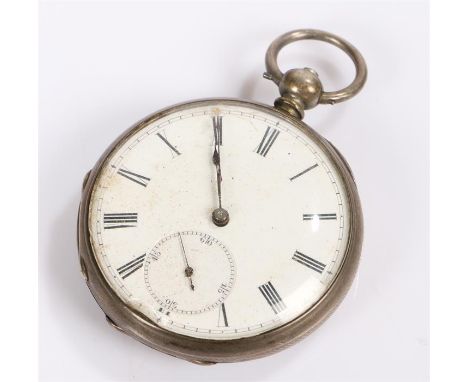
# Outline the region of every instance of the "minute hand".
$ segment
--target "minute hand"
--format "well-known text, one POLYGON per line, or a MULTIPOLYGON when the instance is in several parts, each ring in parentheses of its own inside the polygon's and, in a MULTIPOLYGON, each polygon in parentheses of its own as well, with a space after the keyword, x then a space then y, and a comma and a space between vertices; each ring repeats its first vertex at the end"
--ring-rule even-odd
POLYGON ((227 211, 222 208, 222 196, 221 185, 222 181, 221 166, 221 159, 220 150, 222 135, 222 117, 218 116, 213 116, 214 145, 213 162, 216 168, 217 180, 218 206, 218 208, 213 211, 212 217, 214 224, 221 227, 226 225, 229 221, 229 215, 227 211))
POLYGON ((215 121, 213 121, 214 127, 214 133, 215 141, 213 157, 213 163, 215 164, 217 176, 217 182, 218 198, 219 208, 222 208, 221 184, 222 180, 221 170, 220 149, 220 141, 219 137, 220 133, 219 126, 215 121))

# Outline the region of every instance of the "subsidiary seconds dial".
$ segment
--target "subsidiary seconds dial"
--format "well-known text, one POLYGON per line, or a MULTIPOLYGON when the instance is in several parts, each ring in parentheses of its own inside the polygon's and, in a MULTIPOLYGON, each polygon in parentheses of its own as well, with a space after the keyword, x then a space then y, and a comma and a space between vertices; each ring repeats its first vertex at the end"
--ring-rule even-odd
POLYGON ((147 256, 144 272, 145 282, 147 289, 161 307, 169 311, 184 314, 196 314, 214 309, 227 298, 233 286, 235 277, 235 268, 233 259, 225 246, 215 238, 209 235, 194 231, 186 231, 173 234, 162 239, 147 256))

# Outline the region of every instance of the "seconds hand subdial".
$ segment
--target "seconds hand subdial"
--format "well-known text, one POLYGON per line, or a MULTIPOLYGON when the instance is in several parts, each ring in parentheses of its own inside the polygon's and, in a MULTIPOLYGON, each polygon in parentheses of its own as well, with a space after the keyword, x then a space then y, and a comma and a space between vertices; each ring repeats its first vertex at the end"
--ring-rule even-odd
POLYGON ((229 215, 228 211, 222 208, 221 184, 222 180, 221 170, 221 166, 220 147, 222 143, 222 116, 213 116, 212 120, 213 122, 214 139, 215 141, 214 145, 213 162, 216 168, 217 180, 218 204, 218 208, 215 209, 212 214, 212 219, 214 224, 220 227, 227 225, 229 221, 229 215))
POLYGON ((236 270, 233 257, 223 243, 211 235, 196 231, 179 231, 162 238, 153 248, 146 258, 144 266, 144 276, 146 288, 162 309, 183 314, 197 314, 214 309, 225 301, 233 288, 236 270), (185 273, 180 268, 182 258, 185 273), (192 289, 192 279, 197 288, 192 289), (190 265, 187 267, 187 258, 190 265))
POLYGON ((179 231, 178 237, 179 235, 179 240, 181 247, 184 260, 186 267, 184 272, 186 277, 189 279, 190 283, 190 287, 193 292, 195 289, 193 282, 192 283, 193 268, 189 265, 184 246, 180 232, 179 231))

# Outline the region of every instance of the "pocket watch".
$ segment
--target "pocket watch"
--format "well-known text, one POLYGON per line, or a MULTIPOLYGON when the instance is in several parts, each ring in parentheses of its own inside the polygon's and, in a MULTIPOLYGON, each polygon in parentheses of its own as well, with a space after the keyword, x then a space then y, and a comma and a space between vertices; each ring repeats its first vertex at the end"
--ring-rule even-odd
POLYGON ((91 292, 112 326, 154 349, 199 364, 242 361, 269 355, 291 345, 311 332, 333 312, 349 288, 357 268, 362 242, 362 213, 353 175, 345 159, 332 144, 303 122, 304 111, 320 104, 332 104, 349 99, 364 86, 367 70, 363 57, 350 43, 335 35, 317 30, 306 29, 289 32, 276 39, 267 50, 265 77, 278 85, 280 94, 272 107, 254 102, 232 99, 203 99, 171 106, 139 121, 110 145, 84 180, 78 220, 78 241, 81 271, 91 292), (356 76, 352 83, 341 91, 325 92, 316 72, 310 68, 292 69, 283 74, 277 65, 277 55, 285 44, 304 39, 321 40, 342 49, 355 62, 356 76))

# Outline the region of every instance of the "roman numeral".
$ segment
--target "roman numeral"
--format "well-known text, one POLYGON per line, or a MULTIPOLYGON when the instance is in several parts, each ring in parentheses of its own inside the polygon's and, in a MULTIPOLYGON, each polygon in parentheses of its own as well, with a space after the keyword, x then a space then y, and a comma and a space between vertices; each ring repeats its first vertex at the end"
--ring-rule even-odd
POLYGON ((144 254, 122 266, 117 269, 117 271, 122 278, 123 279, 124 279, 132 274, 142 267, 145 259, 146 254, 144 254))
POLYGON ((256 154, 257 153, 265 157, 268 153, 271 147, 280 133, 280 131, 275 129, 268 126, 262 139, 259 145, 256 150, 256 154))
POLYGON ((181 154, 164 136, 159 133, 157 133, 157 136, 170 148, 171 152, 171 153, 174 157, 174 154, 178 155, 182 155, 181 154))
POLYGON ((303 214, 303 219, 304 221, 317 219, 318 218, 320 220, 336 220, 337 216, 336 213, 328 213, 324 214, 303 214))
POLYGON ((140 175, 130 171, 123 168, 120 168, 116 173, 136 183, 144 187, 146 187, 151 179, 142 175, 140 175))
POLYGON ((222 116, 213 116, 212 121, 213 121, 213 125, 215 141, 215 145, 219 145, 219 146, 223 145, 222 140, 222 116))
POLYGON ((275 314, 277 314, 286 309, 286 305, 284 303, 276 290, 273 286, 269 280, 267 283, 260 286, 259 285, 259 289, 263 296, 271 307, 275 314))
POLYGON ((319 164, 315 164, 312 166, 307 168, 294 176, 290 178, 290 181, 292 181, 297 178, 305 174, 311 170, 317 167, 318 165, 319 164))
POLYGON ((119 228, 136 227, 137 219, 137 213, 104 213, 104 229, 114 229, 119 228))
POLYGON ((226 304, 222 303, 219 308, 218 321, 218 327, 227 327, 229 326, 228 323, 225 305, 226 304))
POLYGON ((301 264, 321 274, 325 268, 327 266, 326 265, 302 253, 298 251, 296 251, 293 256, 292 259, 301 264))

